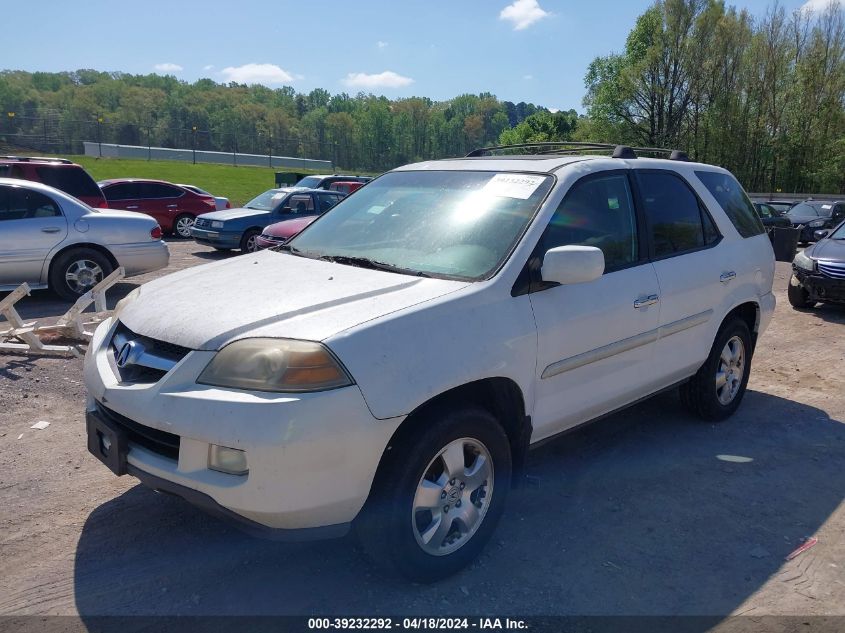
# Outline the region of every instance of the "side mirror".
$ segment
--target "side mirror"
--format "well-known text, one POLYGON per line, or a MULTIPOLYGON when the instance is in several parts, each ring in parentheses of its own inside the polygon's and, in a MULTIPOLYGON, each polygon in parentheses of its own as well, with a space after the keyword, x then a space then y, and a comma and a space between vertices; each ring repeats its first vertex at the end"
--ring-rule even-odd
POLYGON ((567 245, 553 248, 545 253, 541 270, 542 280, 566 285, 589 282, 601 277, 604 271, 605 263, 603 252, 598 248, 590 246, 567 245))
POLYGON ((826 229, 821 229, 823 230, 818 230, 814 231, 814 238, 817 242, 827 237, 830 233, 830 231, 826 229))

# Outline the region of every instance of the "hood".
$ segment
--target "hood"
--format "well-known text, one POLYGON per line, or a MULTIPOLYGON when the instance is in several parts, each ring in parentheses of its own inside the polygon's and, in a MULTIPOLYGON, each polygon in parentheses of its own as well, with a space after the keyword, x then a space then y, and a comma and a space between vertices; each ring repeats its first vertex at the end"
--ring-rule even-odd
POLYGON ((281 337, 320 341, 359 324, 467 287, 469 282, 423 278, 320 261, 268 250, 195 267, 143 284, 138 297, 123 309, 119 318, 130 329, 138 334, 194 349, 214 350, 235 339, 255 337, 281 337))
POLYGON ((809 248, 805 251, 807 255, 817 259, 845 262, 845 240, 824 239, 813 245, 811 249, 809 248))
POLYGON ((247 208, 234 208, 205 213, 196 217, 214 221, 221 221, 232 220, 247 217, 256 217, 269 216, 270 211, 265 211, 247 208))
POLYGON ((320 216, 310 216, 308 217, 298 218, 284 221, 273 224, 265 228, 263 233, 276 237, 289 238, 297 234, 320 216))

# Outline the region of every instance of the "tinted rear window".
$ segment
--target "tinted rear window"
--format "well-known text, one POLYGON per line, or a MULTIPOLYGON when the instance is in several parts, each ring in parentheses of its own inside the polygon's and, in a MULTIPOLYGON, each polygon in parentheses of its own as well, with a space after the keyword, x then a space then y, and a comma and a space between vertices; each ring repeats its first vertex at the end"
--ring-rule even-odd
POLYGON ((719 172, 695 171, 698 177, 717 201, 722 208, 741 236, 745 238, 764 233, 765 230, 748 196, 733 176, 719 172))
POLYGON ((94 180, 80 167, 56 167, 45 166, 35 168, 41 182, 54 187, 76 197, 89 197, 102 198, 102 192, 94 180))

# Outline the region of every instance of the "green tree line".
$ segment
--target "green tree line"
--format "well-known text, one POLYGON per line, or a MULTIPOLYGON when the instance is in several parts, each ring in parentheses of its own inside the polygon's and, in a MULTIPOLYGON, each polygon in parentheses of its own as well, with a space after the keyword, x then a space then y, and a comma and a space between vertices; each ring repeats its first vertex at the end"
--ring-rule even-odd
POLYGON ((7 120, 0 123, 0 139, 6 136, 7 144, 23 137, 36 147, 51 145, 80 147, 82 140, 188 148, 277 154, 330 159, 342 167, 379 171, 417 160, 463 155, 478 146, 494 144, 502 133, 544 109, 529 103, 501 101, 491 94, 465 94, 440 103, 424 97, 394 99, 362 93, 333 95, 320 88, 303 95, 288 87, 272 89, 260 85, 220 84, 205 78, 189 84, 172 76, 142 75, 82 70, 56 73, 12 71, 0 71, 0 102, 7 120))

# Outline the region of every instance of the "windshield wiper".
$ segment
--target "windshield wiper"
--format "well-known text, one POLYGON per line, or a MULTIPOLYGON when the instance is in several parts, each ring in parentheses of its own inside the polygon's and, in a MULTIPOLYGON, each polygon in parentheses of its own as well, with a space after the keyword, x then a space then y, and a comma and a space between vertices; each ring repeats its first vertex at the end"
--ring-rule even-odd
POLYGON ((432 276, 424 272, 400 267, 386 263, 370 259, 365 257, 337 255, 324 255, 317 258, 319 260, 364 268, 384 271, 423 277, 430 277, 432 276))

